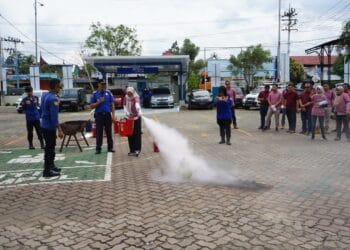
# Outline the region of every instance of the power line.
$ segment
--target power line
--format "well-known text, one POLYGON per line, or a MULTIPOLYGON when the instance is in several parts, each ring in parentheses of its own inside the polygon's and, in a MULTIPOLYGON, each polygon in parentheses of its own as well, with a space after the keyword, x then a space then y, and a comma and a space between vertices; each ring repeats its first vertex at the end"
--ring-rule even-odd
MULTIPOLYGON (((18 32, 33 43, 35 44, 35 41, 34 41, 27 35, 19 29, 6 18, 1 14, 0 13, 0 17, 3 19, 9 24, 18 32)), ((38 45, 38 47, 45 51, 49 54, 60 60, 64 61, 66 60, 62 58, 49 51, 43 47, 38 45)))

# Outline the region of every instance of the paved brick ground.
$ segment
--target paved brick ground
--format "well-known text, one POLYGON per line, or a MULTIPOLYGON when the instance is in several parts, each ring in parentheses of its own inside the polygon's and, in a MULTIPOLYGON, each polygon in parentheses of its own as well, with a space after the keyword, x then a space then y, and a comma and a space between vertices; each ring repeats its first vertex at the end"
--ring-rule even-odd
MULTIPOLYGON (((194 183, 171 184, 157 181, 152 178, 152 172, 165 166, 159 154, 152 153, 151 141, 145 128, 143 139, 143 152, 139 158, 126 157, 128 151, 126 140, 117 140, 113 162, 111 182, 81 183, 27 186, 0 190, 0 249, 154 249, 277 249, 302 248, 306 249, 325 248, 350 248, 350 178, 349 157, 350 143, 345 141, 335 142, 331 133, 328 141, 322 141, 318 136, 315 141, 299 134, 291 135, 281 131, 277 133, 273 131, 261 132, 256 129, 258 122, 258 112, 239 110, 238 114, 240 130, 233 130, 233 146, 218 145, 218 129, 215 123, 215 111, 183 111, 179 113, 148 115, 174 127, 187 136, 198 153, 210 161, 216 162, 242 181, 229 186, 201 185, 194 183)), ((26 146, 23 121, 18 120, 18 114, 0 114, 0 148, 26 146)), ((63 119, 71 119, 77 114, 62 114, 63 119)), ((80 113, 80 118, 89 116, 85 113, 80 113)))

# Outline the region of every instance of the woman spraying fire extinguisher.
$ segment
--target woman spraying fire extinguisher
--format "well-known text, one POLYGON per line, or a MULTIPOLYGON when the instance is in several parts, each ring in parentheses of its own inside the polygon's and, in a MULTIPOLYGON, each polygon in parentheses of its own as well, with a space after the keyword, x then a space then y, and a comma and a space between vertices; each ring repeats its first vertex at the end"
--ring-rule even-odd
POLYGON ((138 95, 133 87, 128 87, 126 90, 126 95, 124 101, 124 110, 125 112, 127 117, 130 118, 134 119, 134 127, 132 136, 128 136, 128 140, 130 152, 127 154, 130 156, 134 156, 138 157, 141 151, 141 114, 142 116, 141 109, 140 100, 138 95))

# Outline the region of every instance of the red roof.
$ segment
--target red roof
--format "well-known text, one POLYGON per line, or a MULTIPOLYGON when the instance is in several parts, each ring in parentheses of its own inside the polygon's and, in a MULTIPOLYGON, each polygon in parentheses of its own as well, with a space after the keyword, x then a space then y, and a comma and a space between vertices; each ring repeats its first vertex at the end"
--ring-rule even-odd
MULTIPOLYGON (((298 63, 304 65, 320 65, 320 57, 318 56, 291 56, 291 58, 295 60, 298 63)), ((337 56, 331 56, 331 64, 333 65, 335 62, 337 58, 337 56)), ((328 57, 326 56, 324 56, 324 64, 327 65, 328 63, 328 57)))

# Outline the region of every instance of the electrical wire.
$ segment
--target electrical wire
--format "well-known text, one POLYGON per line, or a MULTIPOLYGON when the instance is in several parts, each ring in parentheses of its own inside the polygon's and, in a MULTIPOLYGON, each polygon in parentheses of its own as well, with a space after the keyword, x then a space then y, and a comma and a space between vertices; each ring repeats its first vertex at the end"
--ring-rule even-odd
MULTIPOLYGON (((10 21, 1 14, 0 13, 0 17, 3 19, 10 25, 18 32, 26 38, 31 42, 35 44, 35 41, 33 40, 26 34, 19 29, 10 21)), ((66 60, 62 58, 51 52, 45 48, 39 45, 37 46, 49 54, 56 58, 60 60, 64 61, 66 60)))

